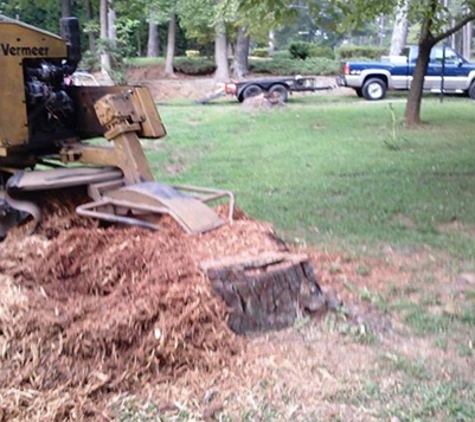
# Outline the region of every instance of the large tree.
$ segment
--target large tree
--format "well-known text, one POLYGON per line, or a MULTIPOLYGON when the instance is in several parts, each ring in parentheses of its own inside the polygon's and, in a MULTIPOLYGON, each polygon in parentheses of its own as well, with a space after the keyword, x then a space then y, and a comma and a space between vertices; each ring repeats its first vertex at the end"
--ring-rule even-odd
POLYGON ((160 53, 160 44, 159 33, 158 29, 159 27, 155 17, 155 15, 152 11, 148 18, 148 29, 147 52, 147 57, 158 57, 160 53))
POLYGON ((273 42, 274 30, 282 24, 291 21, 293 16, 296 15, 296 9, 292 7, 290 11, 286 7, 286 13, 277 13, 272 9, 268 9, 266 4, 261 5, 257 3, 251 9, 239 7, 244 3, 239 0, 218 0, 216 3, 216 16, 226 22, 231 41, 235 41, 234 47, 233 76, 239 79, 247 75, 249 71, 249 63, 248 58, 251 39, 255 42, 268 43, 270 54, 273 47, 273 42), (256 14, 256 8, 259 9, 256 14))
POLYGON ((400 55, 402 50, 406 43, 408 32, 408 19, 407 14, 408 12, 409 0, 406 0, 401 6, 397 7, 397 9, 395 17, 390 49, 390 55, 400 55))
POLYGON ((62 5, 61 11, 62 17, 70 17, 72 14, 72 9, 71 0, 62 0, 61 3, 61 7, 62 5))
POLYGON ((463 8, 455 15, 451 14, 449 9, 443 5, 444 1, 434 0, 426 0, 419 2, 414 1, 410 3, 409 13, 409 17, 413 19, 419 19, 421 24, 421 28, 418 41, 419 49, 419 53, 407 102, 405 114, 405 118, 406 126, 413 126, 421 123, 420 115, 424 80, 430 58, 431 50, 433 46, 447 38, 461 29, 468 23, 475 19, 475 1, 463 1, 463 8))
POLYGON ((175 53, 176 33, 176 15, 174 10, 170 12, 168 27, 167 46, 165 68, 165 74, 170 76, 174 74, 173 64, 174 60, 175 53))
POLYGON ((176 32, 176 5, 178 3, 174 0, 138 0, 142 6, 145 13, 149 28, 148 39, 147 55, 151 57, 159 55, 159 33, 158 28, 162 25, 168 27, 167 43, 166 50, 166 56, 165 73, 168 75, 173 75, 173 65, 175 54, 176 32))
POLYGON ((100 20, 100 34, 102 46, 101 50, 101 71, 105 77, 109 77, 109 72, 111 68, 111 58, 106 44, 108 39, 109 34, 108 27, 108 19, 109 5, 108 0, 100 0, 99 10, 100 20))
POLYGON ((180 17, 180 22, 186 32, 188 37, 197 39, 199 42, 206 43, 214 40, 215 48, 215 60, 216 66, 215 79, 221 82, 229 79, 229 66, 227 54, 228 50, 228 23, 225 14, 221 13, 221 4, 220 0, 178 0, 177 5, 178 13, 180 17))
POLYGON ((233 64, 233 74, 236 78, 240 79, 248 75, 249 69, 249 59, 248 61, 250 42, 250 36, 247 30, 247 26, 238 26, 238 32, 235 46, 235 50, 233 64))
POLYGON ((86 32, 88 33, 89 48, 92 54, 95 54, 96 50, 96 36, 93 28, 94 24, 94 17, 95 17, 91 0, 85 0, 85 11, 87 20, 83 26, 83 28, 87 28, 86 32))

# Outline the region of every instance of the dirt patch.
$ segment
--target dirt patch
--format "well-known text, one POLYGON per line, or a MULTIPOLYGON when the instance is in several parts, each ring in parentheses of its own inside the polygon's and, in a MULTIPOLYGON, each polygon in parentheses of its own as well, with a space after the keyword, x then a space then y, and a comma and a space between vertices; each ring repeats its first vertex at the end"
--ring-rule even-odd
POLYGON ((454 220, 449 223, 443 224, 439 224, 437 227, 437 231, 444 233, 458 233, 456 232, 462 233, 469 236, 473 238, 475 238, 475 226, 473 225, 465 225, 460 222, 456 220, 454 220))
POLYGON ((416 226, 415 225, 414 221, 409 217, 402 214, 397 214, 391 219, 390 223, 391 225, 395 225, 408 229, 412 229, 416 226))
POLYGON ((139 83, 148 87, 151 92, 153 97, 158 101, 177 100, 175 99, 197 100, 212 95, 221 89, 223 86, 215 82, 212 77, 206 78, 198 77, 194 78, 178 76, 174 78, 150 78, 147 72, 141 72, 137 69, 128 80, 132 83, 139 83))

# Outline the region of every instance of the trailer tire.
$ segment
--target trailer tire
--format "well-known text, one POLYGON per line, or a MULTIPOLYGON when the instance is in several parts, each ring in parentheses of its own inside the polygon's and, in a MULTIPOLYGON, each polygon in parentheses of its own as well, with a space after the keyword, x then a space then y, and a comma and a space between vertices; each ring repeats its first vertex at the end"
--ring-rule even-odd
POLYGON ((468 96, 473 100, 475 100, 475 81, 473 81, 470 86, 468 90, 468 96))
POLYGON ((243 100, 260 95, 262 92, 262 90, 260 86, 253 84, 252 84, 248 86, 243 90, 242 95, 243 100))
POLYGON ((279 84, 271 86, 268 92, 269 101, 274 104, 282 104, 286 102, 288 98, 288 90, 284 85, 279 84))
POLYGON ((385 82, 379 78, 371 78, 366 80, 362 88, 362 93, 365 99, 370 101, 374 101, 381 100, 385 97, 387 89, 385 82))

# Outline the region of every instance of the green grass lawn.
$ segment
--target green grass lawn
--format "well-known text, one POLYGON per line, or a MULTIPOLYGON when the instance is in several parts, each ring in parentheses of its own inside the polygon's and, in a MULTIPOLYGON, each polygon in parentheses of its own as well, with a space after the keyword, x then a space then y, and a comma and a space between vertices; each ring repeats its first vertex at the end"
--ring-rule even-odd
POLYGON ((237 194, 239 207, 255 218, 272 222, 284 237, 327 247, 363 247, 372 250, 388 242, 403 248, 427 245, 445 250, 459 258, 473 259, 475 255, 475 104, 468 99, 450 98, 441 103, 434 98, 425 98, 423 105, 423 118, 428 124, 417 130, 406 131, 401 124, 405 104, 399 99, 394 99, 394 104, 357 101, 353 98, 329 96, 309 96, 292 99, 285 108, 266 112, 246 112, 236 102, 219 102, 206 106, 184 103, 160 104, 159 109, 169 132, 164 146, 147 148, 157 179, 169 182, 179 182, 230 189, 237 194))
POLYGON ((165 58, 163 57, 136 57, 132 58, 128 58, 125 63, 129 66, 133 67, 152 66, 164 66, 165 62, 165 58))

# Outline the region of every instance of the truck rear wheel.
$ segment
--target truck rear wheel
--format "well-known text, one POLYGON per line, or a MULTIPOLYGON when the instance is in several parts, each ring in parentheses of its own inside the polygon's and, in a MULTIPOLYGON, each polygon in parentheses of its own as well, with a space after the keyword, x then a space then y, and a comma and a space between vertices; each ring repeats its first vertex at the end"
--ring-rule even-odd
POLYGON ((471 99, 475 100, 475 81, 473 82, 472 82, 469 89, 468 90, 468 95, 471 99))
POLYGON ((387 89, 386 85, 384 81, 378 78, 371 78, 364 82, 362 89, 362 93, 365 99, 372 101, 375 101, 383 99, 385 97, 387 89))

